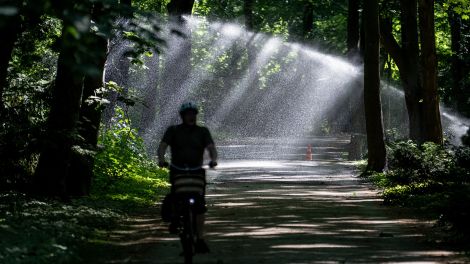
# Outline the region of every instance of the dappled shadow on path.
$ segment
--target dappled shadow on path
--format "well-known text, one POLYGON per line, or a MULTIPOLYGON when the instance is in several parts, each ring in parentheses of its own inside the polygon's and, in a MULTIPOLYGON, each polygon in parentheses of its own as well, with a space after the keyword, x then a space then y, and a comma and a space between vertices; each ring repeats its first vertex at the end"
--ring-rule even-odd
MULTIPOLYGON (((217 172, 209 172, 207 235, 212 254, 195 257, 197 263, 381 263, 385 262, 420 263, 464 262, 456 253, 429 242, 423 234, 423 229, 428 223, 411 218, 409 212, 384 207, 370 186, 353 176, 353 167, 350 163, 334 161, 303 162, 289 161, 279 162, 269 161, 238 161, 225 162, 217 172)), ((107 256, 103 261, 109 263, 182 263, 182 258, 178 256, 181 250, 177 238, 169 236, 164 225, 152 218, 151 212, 148 216, 135 219, 128 225, 128 229, 114 233, 110 239, 116 242, 104 244, 116 253, 113 257, 107 256)))

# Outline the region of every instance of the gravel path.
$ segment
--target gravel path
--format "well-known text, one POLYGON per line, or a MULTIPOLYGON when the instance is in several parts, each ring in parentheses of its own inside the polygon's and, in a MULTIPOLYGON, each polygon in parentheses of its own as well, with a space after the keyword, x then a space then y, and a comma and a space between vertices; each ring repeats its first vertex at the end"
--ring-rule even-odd
MULTIPOLYGON (((263 156, 258 159, 222 161, 217 171, 208 171, 209 184, 208 190, 207 238, 212 254, 195 256, 195 263, 229 264, 250 263, 298 264, 305 263, 466 263, 462 256, 431 241, 424 234, 429 231, 431 223, 411 217, 412 213, 402 209, 384 207, 373 188, 359 179, 352 163, 336 159, 325 159, 313 161, 272 161, 263 156)), ((114 232, 110 237, 110 242, 100 247, 96 261, 100 263, 182 263, 181 250, 177 237, 169 235, 164 224, 159 221, 157 208, 130 220, 126 225, 127 229, 114 232)))

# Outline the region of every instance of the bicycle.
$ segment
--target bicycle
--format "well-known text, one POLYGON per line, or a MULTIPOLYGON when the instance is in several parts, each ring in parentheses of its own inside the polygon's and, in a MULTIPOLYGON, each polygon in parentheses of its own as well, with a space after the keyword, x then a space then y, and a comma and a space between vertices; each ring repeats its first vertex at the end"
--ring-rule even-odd
POLYGON ((192 264, 193 257, 196 253, 196 244, 198 240, 198 233, 196 220, 196 216, 204 206, 201 197, 204 197, 206 184, 205 175, 205 171, 202 167, 190 168, 184 168, 178 167, 173 164, 169 166, 172 170, 172 176, 170 180, 172 184, 172 193, 174 193, 176 202, 175 218, 172 224, 176 224, 176 232, 180 238, 183 250, 184 264, 192 264))

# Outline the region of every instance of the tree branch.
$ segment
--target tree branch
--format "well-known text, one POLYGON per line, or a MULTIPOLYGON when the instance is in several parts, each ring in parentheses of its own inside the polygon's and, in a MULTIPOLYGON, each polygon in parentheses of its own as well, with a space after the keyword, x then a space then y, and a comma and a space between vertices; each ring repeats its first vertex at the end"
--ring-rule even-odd
POLYGON ((396 40, 392 33, 392 22, 388 19, 381 19, 380 22, 380 36, 381 42, 386 51, 388 52, 394 61, 397 65, 399 69, 403 69, 403 51, 402 49, 396 40))

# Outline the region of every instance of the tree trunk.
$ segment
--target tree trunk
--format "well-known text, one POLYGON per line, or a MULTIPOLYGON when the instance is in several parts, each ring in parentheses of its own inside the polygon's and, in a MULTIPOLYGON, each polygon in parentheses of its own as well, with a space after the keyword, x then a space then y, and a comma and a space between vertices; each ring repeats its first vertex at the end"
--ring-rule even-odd
POLYGON ((401 33, 402 39, 402 67, 400 70, 400 74, 405 93, 405 98, 408 112, 409 122, 409 134, 411 139, 420 142, 424 141, 423 130, 424 110, 422 101, 423 97, 423 90, 420 77, 419 64, 419 44, 418 37, 417 14, 417 0, 401 0, 401 25, 402 29, 401 33))
POLYGON ((347 32, 347 51, 348 57, 353 58, 357 56, 358 51, 359 47, 358 47, 360 38, 360 34, 359 11, 359 0, 348 0, 348 9, 347 32))
POLYGON ((66 197, 66 181, 69 169, 72 152, 72 148, 76 135, 76 127, 79 116, 81 100, 83 80, 82 76, 73 65, 76 63, 76 55, 77 51, 73 44, 76 40, 67 29, 73 25, 67 21, 64 21, 62 33, 62 49, 59 56, 57 68, 57 73, 54 86, 53 98, 48 119, 47 138, 44 144, 34 178, 34 187, 38 194, 55 197, 55 196, 66 197))
MULTIPOLYGON (((245 26, 248 32, 249 31, 253 31, 254 29, 253 7, 254 3, 253 4, 253 0, 244 0, 243 3, 243 12, 245 19, 245 26)), ((256 58, 256 48, 252 43, 251 41, 248 41, 246 45, 247 54, 248 58, 248 63, 247 72, 251 71, 250 67, 254 62, 256 58)), ((254 71, 250 74, 256 74, 256 71, 254 71)))
MULTIPOLYGON (((68 195, 77 196, 83 196, 89 194, 92 180, 95 156, 94 154, 97 148, 100 125, 103 107, 95 100, 91 100, 90 96, 95 96, 97 89, 103 87, 103 74, 106 57, 108 43, 106 38, 90 33, 89 35, 90 41, 88 44, 90 49, 94 49, 97 54, 93 59, 92 63, 93 67, 97 69, 99 73, 92 75, 86 75, 84 81, 83 95, 82 96, 79 121, 78 126, 78 133, 81 139, 79 146, 83 151, 74 151, 72 155, 71 168, 66 183, 68 195)), ((92 17, 96 22, 103 13, 103 5, 95 4, 92 13, 92 17)))
POLYGON ((302 32, 303 39, 306 40, 311 36, 313 28, 314 16, 313 17, 314 8, 313 3, 309 1, 305 4, 304 9, 303 15, 302 32))
POLYGON ((245 20, 245 25, 247 30, 252 31, 254 27, 253 12, 253 0, 244 0, 243 3, 243 12, 245 20))
POLYGON ((2 35, 0 43, 0 115, 4 107, 3 102, 3 92, 7 84, 7 78, 9 62, 11 58, 12 52, 19 33, 21 29, 21 23, 20 14, 9 17, 0 16, 3 21, 0 22, 0 32, 2 35))
POLYGON ((364 17, 364 13, 362 13, 360 26, 359 31, 360 36, 359 34, 360 39, 359 40, 359 57, 363 60, 358 62, 359 63, 363 63, 364 54, 365 50, 365 30, 364 17))
POLYGON ((419 0, 418 11, 419 9, 419 23, 421 43, 421 63, 422 71, 423 97, 422 101, 424 114, 423 135, 423 140, 433 142, 437 144, 443 144, 443 138, 441 120, 439 106, 439 99, 437 81, 437 62, 435 36, 434 11, 434 0, 419 0))
POLYGON ((192 13, 193 6, 195 1, 193 0, 171 0, 169 4, 167 6, 168 11, 170 15, 179 16, 192 13))
POLYGON ((380 85, 379 58, 380 54, 379 43, 379 23, 378 0, 364 0, 364 7, 365 43, 364 66, 364 99, 365 107, 366 125, 368 148, 368 163, 367 170, 379 172, 383 171, 386 165, 386 152, 384 138, 382 115, 380 92, 380 85))
POLYGON ((449 8, 448 13, 448 21, 450 26, 451 40, 451 46, 452 54, 451 61, 452 83, 452 94, 453 108, 460 112, 465 112, 466 108, 466 96, 462 96, 464 93, 464 85, 463 85, 465 73, 465 63, 461 57, 463 52, 462 39, 462 29, 463 25, 461 15, 457 14, 452 8, 449 8))
MULTIPOLYGON (((359 44, 365 42, 360 40, 363 38, 363 32, 360 20, 360 14, 359 10, 360 4, 360 0, 348 0, 347 40, 347 55, 352 62, 357 63, 362 62, 363 58, 362 57, 363 52, 360 51, 359 44)), ((363 80, 358 80, 351 83, 354 87, 353 90, 356 91, 355 96, 351 96, 349 101, 350 121, 350 130, 352 134, 351 138, 351 146, 356 145, 352 141, 361 138, 365 135, 364 95, 364 89, 363 80)), ((350 152, 350 159, 360 159, 362 155, 362 151, 354 147, 350 152), (358 154, 356 156, 352 153, 358 154)))
POLYGON ((424 124, 423 88, 420 76, 419 51, 417 16, 417 0, 400 0, 401 14, 401 30, 402 46, 399 45, 392 34, 392 21, 384 18, 381 22, 381 35, 382 43, 397 65, 400 73, 400 77, 405 93, 405 98, 409 122, 409 135, 410 139, 420 142, 424 142, 424 135, 426 128, 424 124))

